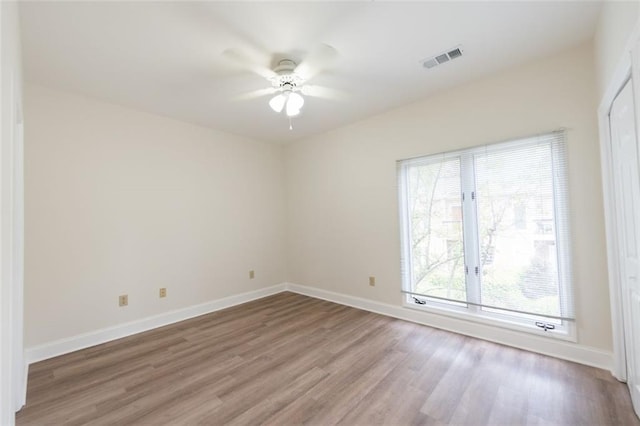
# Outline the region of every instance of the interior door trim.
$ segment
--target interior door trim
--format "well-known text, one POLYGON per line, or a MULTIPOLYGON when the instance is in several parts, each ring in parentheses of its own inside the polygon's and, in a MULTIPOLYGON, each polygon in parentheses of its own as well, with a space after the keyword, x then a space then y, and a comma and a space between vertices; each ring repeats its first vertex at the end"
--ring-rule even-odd
POLYGON ((626 358, 623 314, 620 282, 621 278, 621 273, 618 262, 619 254, 617 232, 618 227, 615 210, 615 199, 612 157, 610 124, 609 119, 613 101, 631 78, 632 64, 630 52, 628 51, 618 68, 607 91, 604 96, 598 109, 598 115, 600 139, 601 169, 602 179, 606 237, 608 272, 612 327, 613 349, 611 372, 618 380, 626 381, 627 377, 626 358))

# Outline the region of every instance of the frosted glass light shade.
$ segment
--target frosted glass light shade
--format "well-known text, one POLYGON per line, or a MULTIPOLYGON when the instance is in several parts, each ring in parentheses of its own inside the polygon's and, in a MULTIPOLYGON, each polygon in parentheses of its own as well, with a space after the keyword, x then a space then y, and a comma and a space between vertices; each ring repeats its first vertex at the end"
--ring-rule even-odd
POLYGON ((287 101, 286 108, 286 113, 288 117, 296 116, 300 113, 300 109, 304 104, 304 98, 297 93, 291 93, 287 101))
POLYGON ((299 115, 300 111, 300 109, 293 108, 291 105, 291 103, 288 103, 286 109, 286 115, 289 117, 291 117, 299 115))
POLYGON ((283 94, 278 94, 269 101, 269 105, 275 112, 279 113, 283 110, 285 103, 287 99, 283 94))
POLYGON ((289 91, 285 91, 284 93, 279 94, 272 98, 269 102, 270 107, 276 112, 280 113, 284 108, 286 112, 286 115, 290 117, 297 116, 300 112, 300 110, 304 104, 304 98, 300 94, 293 92, 289 91))
POLYGON ((296 110, 300 110, 304 104, 304 98, 299 94, 294 92, 289 95, 287 106, 291 106, 291 108, 296 110))

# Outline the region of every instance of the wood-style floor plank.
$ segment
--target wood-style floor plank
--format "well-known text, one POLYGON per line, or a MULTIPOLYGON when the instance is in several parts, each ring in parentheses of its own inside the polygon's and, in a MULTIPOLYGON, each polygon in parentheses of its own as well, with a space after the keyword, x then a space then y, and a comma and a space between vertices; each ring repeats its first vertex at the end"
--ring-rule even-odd
POLYGON ((17 425, 176 425, 189 424, 226 425, 284 424, 340 425, 621 425, 640 426, 640 421, 633 413, 628 389, 605 371, 475 339, 291 293, 280 294, 34 364, 30 368, 26 406, 17 414, 17 425))

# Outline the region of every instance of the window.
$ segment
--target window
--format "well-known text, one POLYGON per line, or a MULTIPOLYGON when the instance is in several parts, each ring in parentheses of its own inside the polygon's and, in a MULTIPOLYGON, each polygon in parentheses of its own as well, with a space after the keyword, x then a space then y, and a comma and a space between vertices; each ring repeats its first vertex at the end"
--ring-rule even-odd
POLYGON ((408 304, 427 309, 436 309, 528 329, 550 331, 556 334, 568 334, 573 320, 567 210, 566 166, 564 132, 558 131, 550 134, 460 151, 400 161, 398 165, 400 190, 400 207, 402 242, 403 289, 408 304))

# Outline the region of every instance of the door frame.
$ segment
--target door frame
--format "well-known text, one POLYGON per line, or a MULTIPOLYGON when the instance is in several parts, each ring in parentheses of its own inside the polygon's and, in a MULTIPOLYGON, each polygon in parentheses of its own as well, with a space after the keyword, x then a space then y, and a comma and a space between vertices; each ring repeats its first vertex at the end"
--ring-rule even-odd
POLYGON ((637 97, 639 81, 633 81, 632 71, 632 51, 636 42, 640 41, 640 17, 636 23, 619 62, 598 107, 598 114, 602 183, 607 253, 608 275, 612 326, 613 348, 611 372, 619 381, 626 381, 627 375, 622 297, 621 296, 621 272, 618 260, 619 256, 617 230, 617 219, 614 204, 613 171, 609 116, 613 101, 630 79, 633 86, 634 100, 636 115, 636 123, 640 123, 640 101, 637 97))

